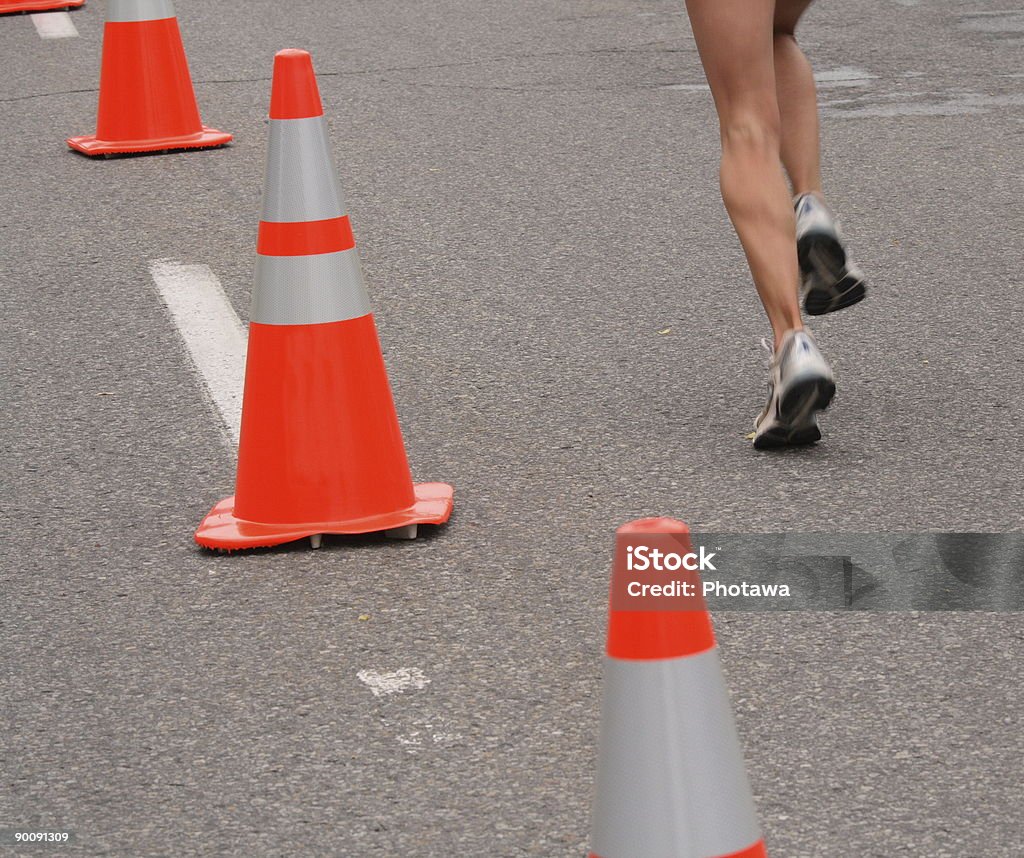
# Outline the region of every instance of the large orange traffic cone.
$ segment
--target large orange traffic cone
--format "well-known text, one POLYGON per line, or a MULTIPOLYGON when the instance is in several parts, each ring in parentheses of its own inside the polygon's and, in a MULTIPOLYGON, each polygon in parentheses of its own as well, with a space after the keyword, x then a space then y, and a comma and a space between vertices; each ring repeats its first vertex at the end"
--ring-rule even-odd
POLYGON ((88 155, 101 155, 221 146, 231 141, 233 135, 202 126, 172 0, 107 0, 96 134, 67 139, 69 147, 88 155))
POLYGON ((651 555, 652 548, 684 558, 692 552, 687 525, 669 518, 634 521, 618 529, 607 640, 598 776, 592 823, 590 858, 765 858, 765 851, 733 721, 710 619, 700 594, 698 573, 682 571, 667 577, 690 583, 692 594, 665 601, 663 596, 641 598, 643 583, 666 583, 651 571, 630 571, 631 558, 651 555))
POLYGON ((439 483, 413 485, 349 220, 333 167, 323 111, 309 53, 286 49, 275 56, 270 112, 270 136, 263 207, 257 243, 258 262, 252 303, 235 496, 216 505, 194 535, 202 546, 225 549, 273 545, 310 536, 317 546, 321 535, 389 531, 391 536, 414 537, 417 523, 441 524, 449 518, 454 498, 451 486, 439 483))
POLYGON ((5 14, 19 12, 36 12, 81 7, 86 0, 0 0, 0 14, 5 14))

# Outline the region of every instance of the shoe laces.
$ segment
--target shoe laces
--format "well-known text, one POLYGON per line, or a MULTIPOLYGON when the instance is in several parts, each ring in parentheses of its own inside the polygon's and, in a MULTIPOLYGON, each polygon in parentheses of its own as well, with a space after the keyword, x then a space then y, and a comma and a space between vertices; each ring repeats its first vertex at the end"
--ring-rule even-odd
POLYGON ((759 340, 761 348, 767 353, 767 366, 769 370, 773 370, 777 354, 773 341, 766 337, 760 337, 759 340))

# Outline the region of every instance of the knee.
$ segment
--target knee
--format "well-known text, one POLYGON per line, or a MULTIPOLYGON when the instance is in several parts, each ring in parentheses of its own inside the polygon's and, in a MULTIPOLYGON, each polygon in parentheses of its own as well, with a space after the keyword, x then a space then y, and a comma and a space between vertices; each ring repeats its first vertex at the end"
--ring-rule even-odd
POLYGON ((786 28, 780 29, 776 28, 773 34, 774 48, 777 51, 781 49, 786 49, 797 44, 794 30, 786 28))
POLYGON ((773 157, 778 157, 780 148, 781 124, 777 108, 772 101, 772 109, 764 109, 753 112, 746 112, 723 118, 721 122, 721 133, 723 149, 730 151, 740 151, 773 157))

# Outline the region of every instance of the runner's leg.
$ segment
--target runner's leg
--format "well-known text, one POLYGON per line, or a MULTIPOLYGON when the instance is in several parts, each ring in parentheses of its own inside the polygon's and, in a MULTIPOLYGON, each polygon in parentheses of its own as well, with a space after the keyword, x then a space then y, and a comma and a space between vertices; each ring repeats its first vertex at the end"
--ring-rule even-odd
POLYGON ((798 297, 799 274, 795 241, 795 218, 780 159, 780 117, 776 93, 773 43, 775 0, 685 0, 695 38, 718 113, 722 148, 720 179, 723 200, 744 249, 755 285, 773 329, 777 346, 787 331, 802 328, 798 297))
POLYGON ((849 259, 835 215, 824 201, 820 169, 820 150, 817 96, 811 67, 796 41, 794 34, 801 17, 813 0, 776 0, 774 20, 774 58, 777 95, 781 119, 781 156, 797 199, 796 233, 805 309, 810 316, 830 313, 858 303, 867 295, 864 275, 849 259))
POLYGON ((781 157, 791 181, 794 196, 809 192, 821 193, 819 125, 816 88, 810 64, 796 41, 795 30, 801 16, 814 0, 777 0, 774 18, 774 62, 777 96, 781 119, 781 157))

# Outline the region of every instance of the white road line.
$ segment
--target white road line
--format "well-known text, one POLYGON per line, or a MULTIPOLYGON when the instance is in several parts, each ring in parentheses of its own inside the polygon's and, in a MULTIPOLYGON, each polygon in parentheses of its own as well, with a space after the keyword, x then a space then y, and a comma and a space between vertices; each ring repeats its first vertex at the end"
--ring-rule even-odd
POLYGON ((239 438, 247 340, 245 330, 217 278, 207 265, 185 264, 173 260, 161 259, 150 261, 150 271, 157 288, 175 323, 195 366, 222 420, 229 439, 237 446, 239 438))
POLYGON ((68 12, 44 12, 31 14, 30 16, 40 37, 44 39, 52 39, 77 37, 79 34, 68 12))

